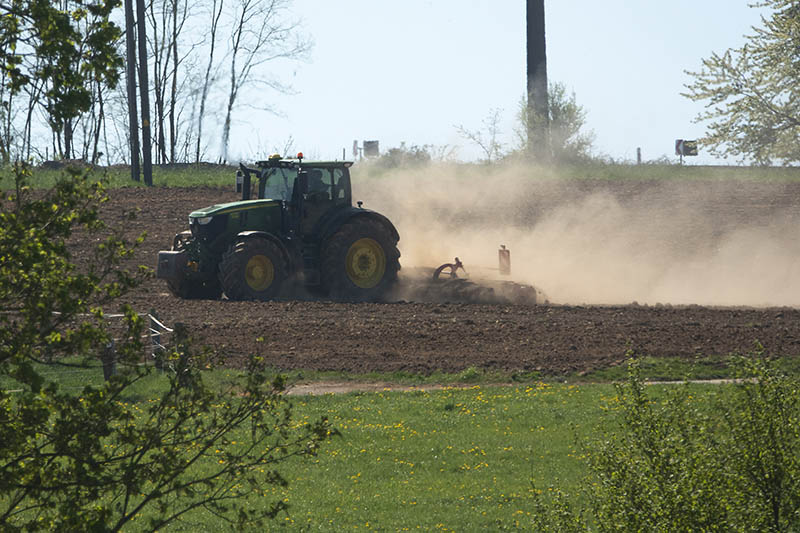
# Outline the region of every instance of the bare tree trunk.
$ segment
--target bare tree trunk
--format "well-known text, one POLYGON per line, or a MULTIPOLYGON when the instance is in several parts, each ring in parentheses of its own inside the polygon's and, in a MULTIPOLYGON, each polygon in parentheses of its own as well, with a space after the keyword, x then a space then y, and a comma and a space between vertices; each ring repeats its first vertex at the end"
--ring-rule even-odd
POLYGON ((129 121, 129 132, 130 160, 131 176, 134 181, 140 181, 140 153, 138 123, 138 113, 136 97, 136 46, 133 27, 134 23, 133 9, 132 4, 133 0, 124 0, 125 8, 126 27, 127 87, 127 98, 129 121))
POLYGON ((164 64, 164 50, 159 35, 164 33, 162 30, 165 23, 163 11, 158 17, 155 11, 156 7, 155 3, 151 1, 149 11, 151 22, 152 33, 151 37, 153 45, 152 50, 153 78, 152 78, 155 109, 156 153, 156 160, 163 164, 165 159, 164 150, 164 107, 163 103, 164 83, 164 78, 162 75, 162 65, 164 70, 167 68, 164 64))
MULTIPOLYGON (((228 152, 232 114, 240 89, 251 81, 251 76, 254 68, 264 63, 280 58, 296 59, 304 54, 311 45, 296 36, 297 25, 281 18, 288 4, 288 0, 239 0, 240 10, 232 30, 231 45, 231 82, 224 126, 222 152, 224 160, 228 161, 228 152), (237 69, 237 61, 240 57, 241 64, 237 69)), ((281 88, 277 82, 265 82, 273 87, 281 88)))
POLYGON ((0 103, 5 104, 5 112, 0 114, 2 121, 0 125, 0 164, 6 164, 10 161, 11 155, 11 128, 13 112, 13 94, 7 87, 7 76, 4 68, 0 74, 0 103), (8 100, 4 100, 7 96, 8 100))
POLYGON ((101 130, 104 126, 105 120, 104 111, 103 91, 99 81, 97 85, 98 95, 98 116, 94 133, 94 138, 91 161, 92 166, 99 163, 99 149, 98 151, 101 130))
POLYGON ((142 124, 142 149, 144 181, 146 185, 152 186, 152 166, 151 143, 150 108, 149 99, 149 88, 147 64, 146 30, 144 0, 137 0, 138 40, 140 89, 142 124))
POLYGON ((73 159, 73 148, 72 144, 73 138, 73 124, 72 119, 65 119, 63 125, 64 147, 64 159, 73 159))
POLYGON ((230 133, 232 112, 236 98, 238 87, 236 81, 236 67, 235 54, 231 62, 230 88, 223 129, 222 148, 222 155, 223 163, 228 163, 228 152, 230 133))
MULTIPOLYGON (((109 146, 107 128, 107 123, 105 119, 104 110, 103 112, 104 118, 102 124, 102 130, 104 146, 104 152, 106 159, 106 165, 109 166, 111 165, 111 156, 109 146)), ((98 164, 99 162, 99 155, 98 157, 98 164)), ((113 101, 113 95, 112 97, 112 103, 113 101)), ((113 107, 112 109, 112 115, 113 113, 113 107)))
POLYGON ((63 158, 64 151, 63 151, 61 135, 54 130, 53 134, 54 138, 53 154, 53 158, 56 159, 63 158))
POLYGON ((20 152, 25 154, 25 159, 30 159, 31 151, 31 141, 32 119, 36 98, 34 95, 38 95, 38 84, 32 88, 32 90, 28 103, 25 126, 24 125, 23 143, 21 147, 20 152))
POLYGON ((545 17, 544 0, 527 0, 527 59, 528 145, 529 152, 540 161, 549 159, 549 121, 545 26, 545 17))
POLYGON ((195 154, 195 161, 200 163, 201 151, 203 122, 206 103, 211 83, 211 74, 213 66, 217 31, 224 4, 224 0, 213 0, 212 9, 212 23, 210 29, 210 36, 211 44, 209 58, 207 65, 201 93, 200 104, 200 108, 198 116, 198 123, 197 140, 195 154))
POLYGON ((171 91, 170 96, 169 121, 170 128, 169 153, 169 161, 174 163, 176 159, 176 149, 177 137, 175 113, 177 101, 178 56, 178 0, 172 0, 172 16, 173 20, 172 33, 172 62, 173 66, 171 91))
POLYGON ((230 87, 223 130, 222 145, 221 153, 223 162, 228 162, 228 152, 232 112, 235 102, 238 89, 236 63, 246 22, 250 16, 248 11, 251 4, 250 0, 244 0, 242 3, 242 10, 239 18, 233 30, 231 55, 230 78, 230 87))

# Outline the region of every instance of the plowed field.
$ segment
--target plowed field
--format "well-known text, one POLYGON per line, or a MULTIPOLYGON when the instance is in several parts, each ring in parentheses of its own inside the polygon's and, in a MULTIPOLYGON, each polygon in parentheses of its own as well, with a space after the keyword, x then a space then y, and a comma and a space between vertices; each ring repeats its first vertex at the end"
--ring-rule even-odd
MULTIPOLYGON (((749 351, 758 340, 773 354, 800 355, 800 311, 792 307, 710 307, 669 304, 669 299, 657 304, 597 305, 491 305, 479 303, 403 301, 381 304, 358 304, 317 301, 236 302, 228 301, 182 301, 169 294, 163 282, 153 279, 127 298, 140 313, 155 308, 165 323, 185 322, 196 340, 222 350, 234 365, 238 357, 257 352, 276 368, 332 370, 360 373, 372 371, 455 372, 469 367, 509 370, 537 370, 547 374, 594 369, 619 362, 629 348, 642 355, 689 357, 749 351)), ((598 192, 612 196, 625 205, 657 193, 662 206, 715 191, 724 193, 716 203, 700 206, 714 222, 710 236, 721 235, 740 226, 768 227, 771 215, 780 211, 783 220, 800 215, 800 183, 710 182, 686 182, 666 189, 652 182, 582 180, 569 186, 546 187, 534 194, 525 208, 508 215, 518 227, 521 222, 532 227, 555 209, 598 192)), ((196 208, 236 198, 228 189, 196 188, 114 189, 103 216, 111 223, 122 222, 121 210, 139 208, 138 218, 129 225, 130 236, 145 230, 148 236, 133 263, 154 266, 158 249, 168 249, 174 234, 186 228, 187 213, 196 208)), ((90 243, 85 238, 74 247, 78 258, 84 257, 90 243)), ((401 253, 408 244, 401 224, 401 253)), ((693 238, 692 231, 686 231, 687 242, 693 238)), ((796 267, 800 257, 789 262, 796 267)))

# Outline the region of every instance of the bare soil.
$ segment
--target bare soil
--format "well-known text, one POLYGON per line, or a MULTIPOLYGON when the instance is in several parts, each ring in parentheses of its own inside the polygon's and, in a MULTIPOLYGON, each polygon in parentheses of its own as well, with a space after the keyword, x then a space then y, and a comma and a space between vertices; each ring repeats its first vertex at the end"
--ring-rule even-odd
MULTIPOLYGON (((698 355, 721 355, 751 351, 757 340, 773 355, 800 355, 800 310, 792 308, 755 308, 652 305, 595 306, 547 304, 531 305, 485 303, 470 297, 462 301, 444 301, 436 295, 417 290, 410 299, 386 303, 349 303, 307 300, 289 300, 265 302, 182 301, 169 294, 163 281, 152 279, 125 298, 139 313, 155 309, 164 323, 185 322, 195 340, 220 350, 234 366, 249 354, 259 354, 275 368, 326 370, 356 373, 401 371, 428 374, 438 371, 456 372, 469 368, 510 371, 538 371, 548 375, 587 371, 620 363, 628 350, 647 356, 692 358, 698 355)), ((142 264, 154 267, 158 250, 169 248, 174 234, 187 228, 187 214, 195 208, 236 199, 231 190, 205 187, 187 188, 134 188, 114 190, 103 212, 108 223, 126 223, 130 237, 146 230, 148 236, 130 265, 142 264), (124 221, 121 212, 132 209, 140 211, 135 221, 124 221)), ((718 227, 734 227, 740 222, 766 218, 773 209, 800 211, 800 183, 688 182, 675 188, 675 194, 684 197, 724 189, 726 201, 714 207, 718 227)), ((624 200, 648 194, 654 185, 648 182, 580 180, 571 186, 554 189, 560 198, 537 197, 524 222, 533 225, 548 205, 559 205, 566 201, 563 195, 579 196, 603 190, 624 200)), ((88 258, 91 239, 83 238, 73 246, 77 260, 88 258)))

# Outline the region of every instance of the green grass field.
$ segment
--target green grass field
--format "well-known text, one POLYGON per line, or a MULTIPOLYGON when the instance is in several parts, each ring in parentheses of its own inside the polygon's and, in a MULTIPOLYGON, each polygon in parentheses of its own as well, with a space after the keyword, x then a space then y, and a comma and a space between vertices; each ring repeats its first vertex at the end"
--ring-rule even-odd
MULTIPOLYGON (((419 530, 464 531, 522 526, 526 523, 533 489, 555 484, 568 489, 577 488, 584 473, 576 441, 589 434, 598 423, 613 392, 611 385, 577 385, 534 383, 512 387, 475 386, 427 391, 354 393, 291 398, 298 423, 326 416, 342 434, 325 443, 317 457, 284 463, 279 469, 289 482, 288 488, 273 487, 270 498, 284 499, 290 505, 288 514, 281 514, 275 521, 291 531, 376 530, 419 530)), ((227 528, 227 524, 200 510, 167 530, 214 531, 227 528)), ((97 368, 81 375, 77 370, 65 368, 63 387, 76 390, 81 380, 97 380, 97 368)), ((157 395, 159 378, 138 385, 128 400, 146 402, 149 395, 157 395)), ((258 506, 267 502, 256 496, 248 503, 258 506)), ((226 380, 224 371, 213 379, 226 380)))
POLYGON ((325 414, 343 434, 325 445, 316 460, 299 464, 289 473, 290 488, 275 493, 288 499, 291 514, 280 518, 295 530, 453 530, 462 531, 493 530, 525 524, 534 490, 554 483, 575 489, 584 474, 575 437, 590 434, 613 392, 609 385, 582 386, 538 384, 515 387, 491 387, 449 388, 431 391, 357 393, 306 397, 296 400, 297 412, 312 418, 325 414))
MULTIPOLYGON (((279 470, 289 482, 288 488, 270 487, 268 499, 255 495, 247 504, 259 506, 274 498, 284 500, 290 505, 288 514, 281 514, 275 521, 290 531, 376 530, 381 531, 424 530, 457 531, 524 529, 529 525, 534 491, 554 486, 576 493, 588 471, 580 459, 582 442, 597 435, 599 429, 614 422, 614 387, 606 383, 549 383, 532 381, 509 386, 495 386, 487 383, 403 392, 383 391, 291 397, 297 423, 302 424, 326 415, 341 435, 323 444, 317 457, 283 463, 279 470)), ((97 364, 83 365, 75 358, 73 367, 48 367, 39 370, 47 377, 58 380, 62 388, 80 394, 81 386, 100 383, 103 374, 97 364)), ((224 522, 200 510, 167 530, 215 531, 228 528, 224 522)), ((125 401, 144 403, 158 396, 167 379, 155 373, 132 388, 125 401)), ((206 373, 210 383, 222 386, 235 377, 235 370, 218 370, 206 373)), ((662 366, 657 371, 667 377, 679 379, 677 364, 669 371, 662 366)), ((713 386, 691 386, 701 396, 713 386)), ((0 386, 10 390, 14 384, 4 379, 0 386)), ((645 376, 652 364, 642 364, 645 376)), ((245 434, 232 439, 247 439, 245 434)))

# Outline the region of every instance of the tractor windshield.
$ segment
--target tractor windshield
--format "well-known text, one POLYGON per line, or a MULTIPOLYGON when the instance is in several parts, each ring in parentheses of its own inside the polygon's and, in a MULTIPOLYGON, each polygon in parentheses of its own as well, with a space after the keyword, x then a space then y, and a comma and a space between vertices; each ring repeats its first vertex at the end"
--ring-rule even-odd
POLYGON ((266 175, 267 177, 265 189, 261 195, 262 198, 269 199, 289 201, 291 198, 292 189, 294 181, 297 176, 297 169, 277 168, 272 168, 266 175))

